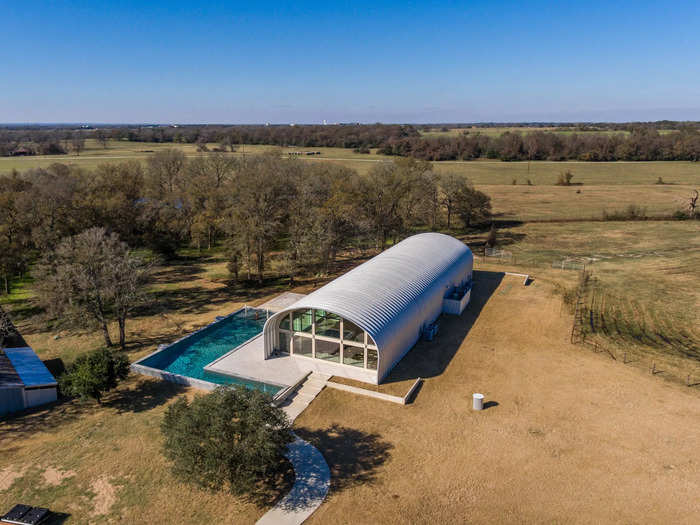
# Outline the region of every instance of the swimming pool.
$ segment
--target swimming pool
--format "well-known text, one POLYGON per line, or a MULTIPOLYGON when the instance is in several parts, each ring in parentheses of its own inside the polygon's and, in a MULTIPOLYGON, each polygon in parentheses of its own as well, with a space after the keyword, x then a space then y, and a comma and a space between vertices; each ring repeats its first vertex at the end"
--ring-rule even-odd
POLYGON ((275 394, 284 387, 205 371, 204 367, 262 332, 267 315, 265 310, 250 308, 244 308, 190 335, 135 363, 139 365, 194 379, 222 385, 237 384, 275 394))

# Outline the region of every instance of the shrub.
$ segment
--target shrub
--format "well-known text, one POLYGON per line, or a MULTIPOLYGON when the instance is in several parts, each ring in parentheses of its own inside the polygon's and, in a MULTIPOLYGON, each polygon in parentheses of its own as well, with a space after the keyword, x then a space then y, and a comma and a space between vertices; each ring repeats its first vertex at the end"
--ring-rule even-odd
POLYGON ((527 183, 528 186, 532 186, 533 184, 531 180, 532 179, 527 179, 526 183, 527 183))
POLYGON ((603 219, 606 220, 623 221, 627 220, 631 221, 636 220, 643 220, 647 219, 646 208, 641 207, 633 204, 630 204, 626 209, 611 212, 603 211, 603 219))
POLYGON ((663 185, 666 184, 661 176, 660 175, 655 183, 655 184, 659 185, 663 185))
POLYGON ((486 246, 493 248, 497 243, 497 234, 496 229, 494 224, 492 224, 488 236, 486 240, 486 246))
POLYGON ((103 393, 115 388, 119 382, 127 377, 129 370, 129 363, 125 355, 106 349, 99 349, 78 357, 72 366, 59 379, 60 389, 63 394, 69 396, 78 396, 83 398, 92 397, 100 404, 103 393))
POLYGON ((567 172, 561 173, 559 175, 557 181, 555 184, 559 186, 568 186, 572 185, 572 180, 574 176, 572 172, 569 170, 565 171, 567 172))
POLYGON ((517 180, 518 179, 514 178, 512 180, 512 185, 517 185, 517 180))
POLYGON ((161 429, 164 436, 164 454, 172 463, 172 469, 175 475, 185 480, 210 490, 225 489, 235 494, 253 493, 259 483, 263 483, 275 474, 284 463, 283 457, 287 444, 293 440, 290 423, 282 409, 272 405, 270 395, 255 390, 240 387, 219 387, 210 394, 197 396, 190 402, 183 396, 169 407, 162 422, 161 429))

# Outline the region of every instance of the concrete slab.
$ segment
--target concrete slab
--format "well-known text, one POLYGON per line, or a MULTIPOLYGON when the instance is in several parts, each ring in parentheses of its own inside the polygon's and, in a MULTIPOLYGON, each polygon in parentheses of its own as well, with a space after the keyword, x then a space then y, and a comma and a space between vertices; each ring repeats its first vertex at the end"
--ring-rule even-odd
POLYGON ((276 313, 292 305, 307 295, 290 292, 286 292, 279 295, 257 307, 258 308, 266 309, 276 313))

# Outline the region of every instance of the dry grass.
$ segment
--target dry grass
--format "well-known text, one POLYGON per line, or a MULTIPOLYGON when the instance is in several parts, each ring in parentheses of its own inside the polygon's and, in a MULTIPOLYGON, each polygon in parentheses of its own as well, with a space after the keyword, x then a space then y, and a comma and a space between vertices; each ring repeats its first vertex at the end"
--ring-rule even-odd
MULTIPOLYGON (((662 341, 679 335, 697 346, 700 305, 697 222, 637 222, 516 223, 498 230, 499 246, 515 254, 512 265, 479 260, 474 302, 462 317, 444 319, 436 343, 419 343, 377 390, 402 396, 417 376, 427 378, 412 405, 403 407, 327 388, 298 420, 299 432, 318 445, 334 468, 330 500, 311 518, 311 523, 534 522, 691 522, 698 509, 699 477, 694 457, 700 444, 698 389, 682 386, 683 373, 700 374, 700 362, 662 341), (638 360, 627 365, 568 343, 572 319, 556 292, 575 285, 577 273, 551 269, 552 261, 573 257, 601 256, 591 267, 606 299, 604 312, 620 312, 633 324, 595 334, 617 351, 634 353, 638 360), (472 391, 484 391, 495 404, 479 415, 469 410, 472 391), (520 279, 498 277, 504 268, 534 274, 534 283, 524 288, 520 279), (649 359, 657 361, 663 374, 650 374, 649 359)), ((253 522, 264 510, 250 503, 184 486, 172 478, 160 454, 158 425, 165 406, 178 395, 192 395, 173 385, 133 377, 101 406, 71 402, 0 422, 0 508, 20 500, 71 513, 68 522, 146 522, 150 509, 162 507, 161 517, 170 521, 253 522)), ((459 171, 492 196, 499 218, 520 220, 593 217, 634 204, 647 207, 648 213, 671 213, 688 188, 700 185, 700 163, 530 163, 511 163, 479 161, 437 164, 435 169, 459 171), (570 168, 583 187, 553 187, 557 174, 570 168), (674 185, 652 185, 659 175, 674 185), (527 176, 536 186, 523 185, 527 176)), ((127 327, 132 361, 246 303, 256 305, 288 288, 283 281, 259 289, 235 290, 227 285, 225 263, 217 254, 183 259, 159 270, 151 302, 127 327)), ((78 354, 102 345, 98 332, 55 331, 43 325, 27 300, 32 296, 27 283, 11 297, 9 307, 28 341, 44 359, 58 358, 69 364, 78 354)), ((152 144, 122 143, 100 153, 94 149, 73 160, 87 167, 114 156, 145 159, 152 144)), ((323 148, 323 157, 366 171, 379 157, 323 148)), ((66 158, 0 159, 0 173, 13 162, 49 163, 66 158)), ((478 253, 488 231, 460 236, 478 253)), ((304 293, 323 283, 318 280, 293 290, 304 293)), ((341 272, 362 259, 344 261, 341 272)), ((267 147, 246 147, 251 154, 267 147)))
POLYGON ((366 480, 360 484, 335 484, 327 502, 312 516, 310 523, 418 523, 565 522, 589 523, 632 522, 691 523, 700 508, 696 495, 700 489, 700 477, 695 456, 700 444, 700 407, 696 391, 668 383, 567 343, 570 318, 553 295, 551 284, 539 279, 526 288, 515 278, 500 279, 498 274, 478 274, 474 302, 462 317, 446 319, 435 343, 416 346, 409 355, 417 374, 427 378, 414 403, 403 407, 326 388, 297 422, 300 432, 316 442, 341 480, 348 463, 343 449, 316 437, 322 431, 338 426, 354 428, 360 449, 366 435, 374 452, 358 474, 366 480), (471 392, 484 392, 490 406, 482 413, 471 412, 471 392))
POLYGON ((102 406, 76 401, 60 403, 0 422, 0 474, 0 481, 0 508, 7 509, 18 502, 48 507, 71 516, 66 523, 151 523, 155 508, 160 518, 173 523, 209 522, 214 523, 252 523, 263 514, 274 498, 286 493, 288 482, 268 495, 267 503, 259 506, 252 501, 244 501, 223 493, 209 493, 179 482, 171 473, 160 451, 161 441, 159 426, 165 407, 178 396, 193 394, 174 384, 133 376, 115 392, 107 396, 102 406))

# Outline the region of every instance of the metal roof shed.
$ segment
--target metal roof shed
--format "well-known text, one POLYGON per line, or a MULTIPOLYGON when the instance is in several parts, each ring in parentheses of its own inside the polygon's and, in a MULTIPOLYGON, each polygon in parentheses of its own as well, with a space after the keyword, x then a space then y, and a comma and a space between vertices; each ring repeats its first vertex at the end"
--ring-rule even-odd
POLYGON ((0 415, 48 403, 57 400, 57 382, 41 360, 30 347, 21 347, 19 348, 6 348, 0 351, 0 415))

